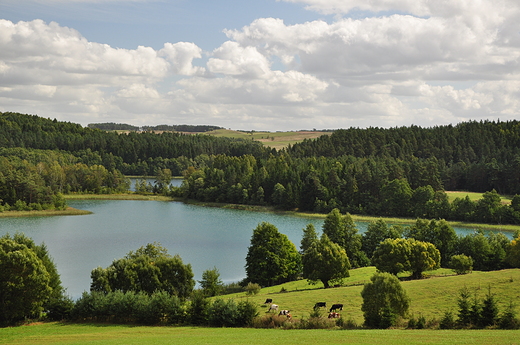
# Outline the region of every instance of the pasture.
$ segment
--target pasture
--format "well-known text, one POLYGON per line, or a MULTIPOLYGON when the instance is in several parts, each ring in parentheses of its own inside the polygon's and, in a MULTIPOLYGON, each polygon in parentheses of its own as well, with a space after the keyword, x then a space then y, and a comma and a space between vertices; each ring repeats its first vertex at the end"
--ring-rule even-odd
POLYGON ((236 344, 261 345, 270 344, 275 342, 286 345, 299 345, 323 343, 328 344, 362 344, 366 345, 377 344, 393 345, 446 344, 470 345, 479 344, 493 345, 491 344, 518 344, 518 330, 448 330, 444 331, 418 330, 291 330, 272 329, 179 327, 145 327, 92 324, 45 323, 17 327, 0 329, 0 344, 19 345, 63 344, 72 345, 85 345, 89 344, 108 345, 148 345, 174 344, 179 345, 208 344, 221 345, 236 344))
MULTIPOLYGON (((513 269, 485 272, 476 271, 466 275, 455 275, 451 269, 441 269, 436 271, 426 272, 429 278, 418 280, 407 280, 406 275, 400 275, 403 287, 411 299, 410 314, 415 317, 424 316, 427 320, 440 319, 446 311, 452 311, 456 316, 457 308, 457 301, 461 287, 467 286, 471 293, 481 299, 487 294, 488 285, 492 287, 490 292, 494 293, 501 311, 512 301, 518 301, 520 297, 520 291, 518 287, 520 280, 520 269, 513 269)), ((350 278, 345 279, 343 286, 334 288, 323 289, 323 284, 309 285, 306 280, 295 281, 280 285, 261 289, 257 295, 249 296, 244 293, 222 296, 222 298, 248 299, 259 305, 260 315, 268 314, 268 305, 263 304, 267 298, 271 298, 280 308, 289 310, 294 319, 308 318, 313 309, 314 304, 318 302, 327 302, 327 307, 322 309, 324 317, 332 304, 337 303, 345 304, 341 313, 342 318, 352 319, 360 326, 363 322, 363 316, 361 310, 362 299, 360 294, 364 283, 369 281, 376 270, 374 266, 350 270, 350 278)), ((517 311, 520 315, 520 309, 517 304, 517 311)))
MULTIPOLYGON (((446 191, 447 196, 450 203, 456 198, 464 199, 467 195, 471 201, 476 201, 482 198, 483 193, 474 192, 460 191, 446 191)), ((504 204, 509 205, 511 202, 512 196, 500 195, 502 204, 504 204)))
POLYGON ((332 132, 310 131, 275 132, 251 131, 247 132, 222 129, 202 133, 207 135, 211 135, 219 137, 226 137, 256 140, 262 142, 264 146, 268 146, 278 150, 286 147, 290 144, 294 144, 302 141, 305 139, 314 139, 320 136, 333 134, 332 132))

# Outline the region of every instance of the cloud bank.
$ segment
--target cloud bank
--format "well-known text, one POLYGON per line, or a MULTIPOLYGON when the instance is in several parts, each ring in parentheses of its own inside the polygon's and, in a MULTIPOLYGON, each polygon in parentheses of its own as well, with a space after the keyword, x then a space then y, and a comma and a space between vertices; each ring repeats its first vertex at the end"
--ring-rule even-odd
POLYGON ((53 22, 47 23, 40 20, 14 23, 8 20, 0 20, 0 111, 17 111, 86 124, 93 122, 125 122, 133 124, 212 124, 235 129, 288 130, 379 126, 388 127, 414 124, 426 126, 484 119, 514 120, 520 113, 520 5, 517 1, 463 0, 436 2, 425 0, 285 0, 306 6, 310 11, 336 15, 331 23, 319 20, 289 25, 277 18, 258 18, 245 27, 224 30, 228 40, 211 51, 202 51, 195 42, 166 42, 159 51, 142 45, 135 49, 120 49, 85 39, 80 32, 53 22))

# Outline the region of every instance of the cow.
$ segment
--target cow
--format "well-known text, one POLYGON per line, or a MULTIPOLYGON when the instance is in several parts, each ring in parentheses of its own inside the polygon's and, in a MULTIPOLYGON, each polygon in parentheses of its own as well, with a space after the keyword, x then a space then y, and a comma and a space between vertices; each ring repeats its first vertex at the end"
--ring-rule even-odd
POLYGON ((330 313, 339 309, 340 310, 342 310, 343 306, 343 304, 333 304, 329 311, 329 313, 330 313))
POLYGON ((272 299, 271 298, 267 298, 265 302, 263 303, 266 304, 271 304, 272 303, 272 299))
POLYGON ((329 313, 328 317, 329 319, 332 318, 340 318, 340 314, 336 312, 333 312, 329 313))
POLYGON ((267 312, 270 312, 271 310, 276 311, 278 311, 278 308, 279 306, 275 304, 271 304, 267 312))
POLYGON ((278 316, 282 316, 283 315, 287 317, 287 318, 291 318, 292 317, 289 310, 281 310, 278 315, 278 316))
POLYGON ((314 310, 316 310, 321 307, 326 307, 326 302, 317 302, 314 306, 314 310))

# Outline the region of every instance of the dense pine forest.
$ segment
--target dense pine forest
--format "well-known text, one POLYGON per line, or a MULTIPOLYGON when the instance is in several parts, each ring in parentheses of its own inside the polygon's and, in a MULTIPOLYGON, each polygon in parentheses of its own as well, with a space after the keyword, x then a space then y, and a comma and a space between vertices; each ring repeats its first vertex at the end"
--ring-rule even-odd
POLYGON ((81 192, 104 193, 121 192, 129 187, 124 175, 184 175, 185 181, 181 188, 159 188, 158 192, 202 201, 268 205, 283 209, 295 209, 327 213, 336 207, 342 212, 374 215, 462 220, 479 222, 520 224, 520 198, 514 197, 511 205, 501 205, 499 194, 520 195, 520 122, 473 121, 454 125, 423 128, 417 126, 393 128, 342 129, 314 140, 306 140, 279 151, 252 140, 221 138, 200 134, 191 135, 171 132, 132 132, 119 134, 36 116, 5 112, 0 114, 0 197, 2 206, 52 205, 59 193, 81 192), (449 203, 445 190, 464 190, 484 193, 483 199, 476 202, 465 198, 449 203))

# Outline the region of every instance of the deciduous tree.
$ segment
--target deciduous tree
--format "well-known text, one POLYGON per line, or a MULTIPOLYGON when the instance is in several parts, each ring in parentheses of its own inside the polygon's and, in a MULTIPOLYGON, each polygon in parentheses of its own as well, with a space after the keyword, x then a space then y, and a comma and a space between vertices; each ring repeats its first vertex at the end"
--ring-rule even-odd
POLYGON ((98 267, 91 272, 91 291, 100 291, 105 293, 119 290, 124 292, 128 291, 141 292, 151 294, 157 291, 164 291, 170 294, 175 295, 182 299, 189 297, 194 287, 193 273, 190 264, 184 264, 178 255, 172 256, 167 253, 167 249, 161 246, 157 243, 152 243, 142 247, 135 251, 131 251, 123 258, 114 260, 112 264, 105 269, 98 267))
POLYGON ((365 284, 361 293, 363 300, 361 309, 363 312, 366 326, 373 328, 387 328, 395 324, 397 316, 405 317, 407 315, 410 303, 410 299, 402 287, 397 277, 389 273, 376 273, 371 277, 370 282, 365 284))
POLYGON ((320 280, 327 289, 331 283, 340 283, 345 278, 349 277, 350 262, 345 250, 337 244, 331 241, 326 234, 323 233, 319 241, 313 241, 309 247, 304 252, 302 257, 303 269, 303 277, 307 279, 312 283, 315 283, 320 280))
POLYGON ((8 324, 31 317, 39 317, 44 305, 52 291, 50 284, 50 276, 43 262, 38 256, 36 252, 22 243, 18 243, 8 235, 0 237, 0 324, 8 324))
POLYGON ((289 281, 295 280, 301 273, 301 258, 294 244, 288 239, 286 235, 280 233, 275 226, 267 222, 263 222, 254 229, 250 244, 246 258, 246 280, 250 282, 257 283, 263 286, 269 286, 289 281))

